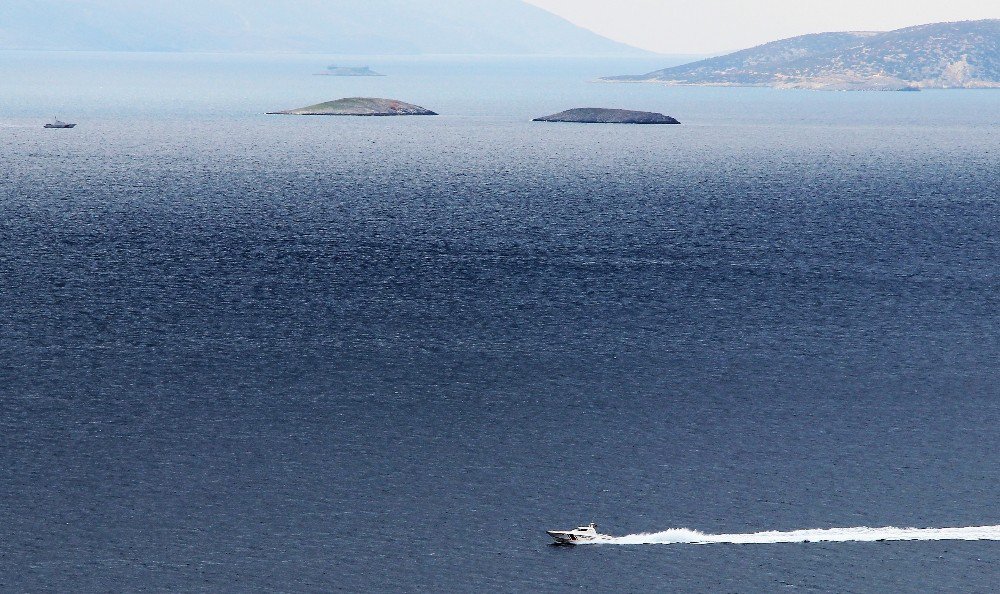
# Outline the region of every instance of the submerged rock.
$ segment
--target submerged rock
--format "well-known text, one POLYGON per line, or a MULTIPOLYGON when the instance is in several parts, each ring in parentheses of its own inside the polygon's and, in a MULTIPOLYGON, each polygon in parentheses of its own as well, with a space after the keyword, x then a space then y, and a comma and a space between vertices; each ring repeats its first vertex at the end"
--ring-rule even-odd
POLYGON ((266 112, 270 115, 313 115, 336 116, 395 116, 418 115, 439 115, 434 112, 419 106, 392 99, 368 98, 346 98, 295 109, 271 112, 266 112))
POLYGON ((642 124, 679 124, 680 122, 672 117, 660 113, 615 109, 593 108, 578 108, 568 110, 549 116, 537 118, 532 121, 539 122, 603 123, 642 124))

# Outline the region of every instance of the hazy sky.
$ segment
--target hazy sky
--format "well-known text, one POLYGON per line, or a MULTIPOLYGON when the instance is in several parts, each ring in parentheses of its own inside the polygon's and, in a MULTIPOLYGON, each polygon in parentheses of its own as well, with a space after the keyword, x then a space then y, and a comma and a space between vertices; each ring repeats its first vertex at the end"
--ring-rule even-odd
POLYGON ((840 30, 883 30, 933 22, 991 18, 1000 18, 1000 3, 996 0, 526 0, 601 34, 640 47, 666 53, 711 53, 739 49, 778 39, 807 33, 840 30))

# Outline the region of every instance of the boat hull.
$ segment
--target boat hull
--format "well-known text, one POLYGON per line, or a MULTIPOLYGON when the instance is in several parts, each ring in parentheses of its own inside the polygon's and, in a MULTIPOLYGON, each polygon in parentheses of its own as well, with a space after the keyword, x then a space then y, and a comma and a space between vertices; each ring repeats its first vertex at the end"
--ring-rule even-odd
POLYGON ((610 538, 602 535, 583 535, 557 531, 547 531, 547 534, 556 541, 552 544, 563 546, 572 546, 582 544, 586 544, 604 541, 610 538))

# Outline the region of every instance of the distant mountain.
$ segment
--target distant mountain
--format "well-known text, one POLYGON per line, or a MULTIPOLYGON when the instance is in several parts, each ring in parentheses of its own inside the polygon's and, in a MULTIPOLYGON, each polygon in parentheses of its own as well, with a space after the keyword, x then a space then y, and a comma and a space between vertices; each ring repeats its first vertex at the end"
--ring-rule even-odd
POLYGON ((485 54, 610 55, 647 53, 602 37, 520 0, 65 0, 1 0, 0 5, 0 49, 32 49, 134 51, 292 51, 340 54, 485 54))
POLYGON ((727 55, 637 76, 614 76, 603 80, 623 82, 657 82, 682 85, 753 86, 839 90, 888 90, 912 88, 973 88, 1000 87, 1000 19, 923 25, 889 32, 855 32, 814 34, 778 41, 727 55))

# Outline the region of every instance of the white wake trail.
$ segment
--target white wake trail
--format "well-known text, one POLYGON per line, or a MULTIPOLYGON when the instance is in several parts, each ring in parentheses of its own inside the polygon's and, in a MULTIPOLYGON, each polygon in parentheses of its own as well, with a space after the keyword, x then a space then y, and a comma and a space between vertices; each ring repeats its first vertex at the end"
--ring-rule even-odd
POLYGON ((594 544, 632 545, 653 544, 762 544, 824 542, 929 541, 1000 541, 1000 526, 982 526, 955 528, 897 528, 893 527, 877 528, 864 527, 761 532, 749 534, 708 534, 686 529, 677 529, 656 533, 614 537, 594 544))

